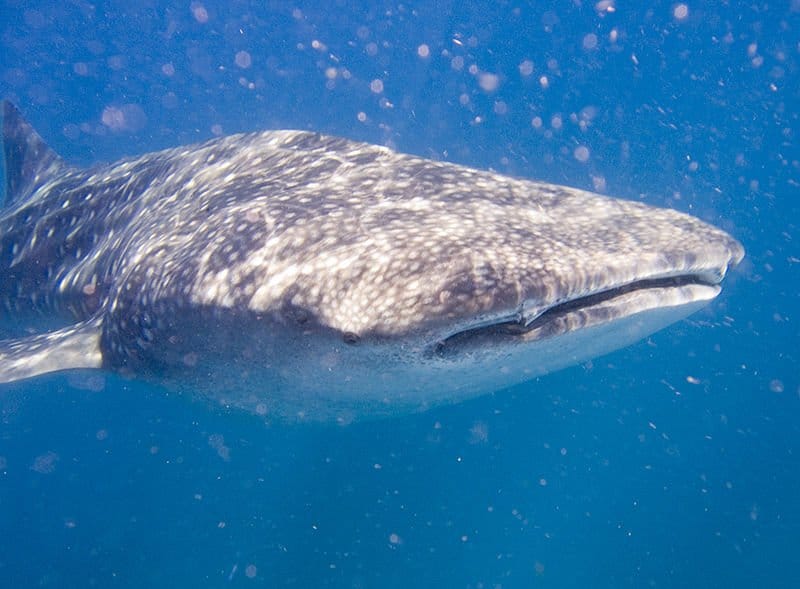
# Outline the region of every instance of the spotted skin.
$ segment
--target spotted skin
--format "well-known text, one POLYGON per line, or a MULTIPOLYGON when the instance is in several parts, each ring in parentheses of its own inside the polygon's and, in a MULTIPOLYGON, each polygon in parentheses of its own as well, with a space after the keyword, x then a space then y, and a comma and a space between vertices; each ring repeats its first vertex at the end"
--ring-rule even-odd
MULTIPOLYGON (((612 349, 687 314, 716 295, 725 272, 743 257, 743 248, 726 233, 686 214, 551 184, 520 179, 397 153, 387 148, 301 131, 270 131, 226 137, 198 145, 165 150, 87 169, 72 168, 54 155, 13 106, 4 103, 4 134, 8 179, 5 208, 0 213, 0 338, 14 339, 15 358, 24 365, 25 338, 52 332, 74 340, 76 330, 92 350, 87 361, 55 359, 53 366, 31 362, 30 375, 71 367, 99 367, 157 381, 168 387, 193 391, 268 416, 348 419, 357 415, 413 410, 485 392, 575 362, 582 353, 536 365, 539 351, 557 354, 570 335, 668 309, 682 309, 649 326, 632 329, 629 338, 609 338, 612 349), (681 284, 659 284, 555 316, 560 305, 632 284, 676 278, 681 284), (502 368, 502 359, 514 357, 513 377, 493 380, 472 373, 502 368)), ((609 350, 588 346, 588 354, 609 350)))

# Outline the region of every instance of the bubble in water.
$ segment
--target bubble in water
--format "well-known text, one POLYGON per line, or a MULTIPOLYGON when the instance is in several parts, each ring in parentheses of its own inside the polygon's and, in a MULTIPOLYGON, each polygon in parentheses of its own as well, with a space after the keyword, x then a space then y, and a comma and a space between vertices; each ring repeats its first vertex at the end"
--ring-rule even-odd
POLYGON ((141 107, 135 104, 125 104, 118 106, 109 105, 103 111, 101 117, 101 121, 106 127, 115 132, 135 132, 144 128, 147 122, 147 117, 141 107))
POLYGON ((245 69, 249 68, 252 64, 252 58, 248 51, 238 51, 235 56, 235 64, 240 68, 245 69))
POLYGON ((206 23, 209 19, 209 15, 207 9, 199 2, 193 2, 190 6, 191 13, 197 22, 202 23, 206 23))
POLYGON ((495 91, 499 87, 500 79, 498 75, 492 73, 486 72, 482 72, 479 76, 478 82, 481 89, 487 92, 491 92, 495 91))
POLYGON ((532 61, 528 60, 525 60, 519 64, 519 71, 521 75, 526 77, 531 75, 534 69, 534 65, 532 61))
POLYGON ((46 453, 36 457, 30 469, 41 474, 51 474, 55 469, 56 464, 60 457, 55 452, 49 451, 46 453))
POLYGON ((689 7, 685 4, 681 3, 676 5, 673 9, 673 16, 676 20, 680 21, 684 20, 688 17, 689 11, 689 7))
POLYGON ((370 84, 370 88, 373 93, 378 94, 382 93, 384 89, 384 85, 381 79, 374 79, 370 84))
POLYGON ((589 160, 590 154, 590 150, 585 146, 577 146, 574 150, 573 154, 575 159, 581 163, 585 163, 589 160))

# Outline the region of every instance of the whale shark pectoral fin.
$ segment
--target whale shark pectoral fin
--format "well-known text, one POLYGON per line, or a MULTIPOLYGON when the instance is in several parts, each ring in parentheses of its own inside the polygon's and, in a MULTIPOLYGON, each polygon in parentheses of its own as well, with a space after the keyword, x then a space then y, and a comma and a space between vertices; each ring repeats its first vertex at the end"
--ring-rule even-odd
POLYGON ((0 340, 0 383, 11 382, 55 371, 84 368, 100 368, 102 364, 102 356, 100 348, 101 322, 97 317, 53 332, 33 335, 17 339, 0 340))

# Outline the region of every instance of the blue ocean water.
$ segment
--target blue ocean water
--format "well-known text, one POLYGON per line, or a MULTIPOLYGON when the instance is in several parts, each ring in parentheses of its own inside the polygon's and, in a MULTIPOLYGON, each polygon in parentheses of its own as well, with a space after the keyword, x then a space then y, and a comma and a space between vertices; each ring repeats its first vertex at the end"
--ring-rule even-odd
POLYGON ((382 2, 96 2, 5 2, 0 4, 0 95, 15 102, 54 148, 73 163, 89 164, 235 132, 277 128, 311 129, 392 146, 401 151, 598 191, 690 212, 731 232, 744 243, 748 254, 711 307, 632 347, 510 390, 423 414, 344 427, 267 426, 252 416, 173 396, 115 376, 84 373, 57 375, 0 387, 0 587, 644 587, 800 587, 800 383, 798 361, 800 2, 776 2, 382 2))

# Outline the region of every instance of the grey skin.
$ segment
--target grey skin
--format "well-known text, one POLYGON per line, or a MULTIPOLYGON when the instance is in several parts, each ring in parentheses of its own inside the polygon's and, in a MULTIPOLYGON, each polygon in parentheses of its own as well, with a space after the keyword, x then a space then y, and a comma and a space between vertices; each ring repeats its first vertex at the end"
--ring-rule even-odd
POLYGON ((546 183, 524 180, 398 153, 382 147, 302 131, 271 131, 231 136, 82 169, 69 166, 50 149, 11 104, 5 102, 3 131, 7 184, 0 229, 0 383, 70 368, 112 371, 245 409, 269 419, 349 422, 359 418, 406 413, 491 392, 623 347, 699 309, 714 298, 728 269, 743 259, 743 247, 728 234, 687 214, 546 183))

